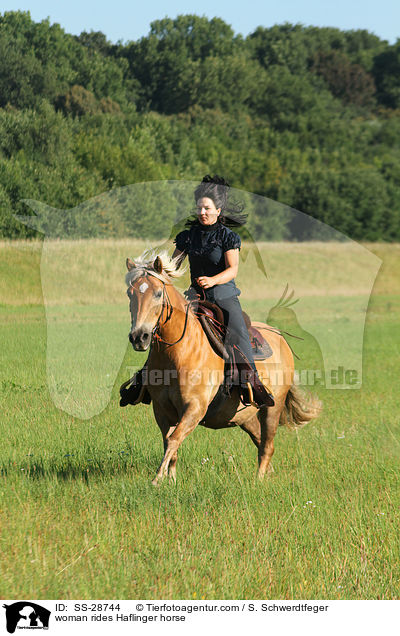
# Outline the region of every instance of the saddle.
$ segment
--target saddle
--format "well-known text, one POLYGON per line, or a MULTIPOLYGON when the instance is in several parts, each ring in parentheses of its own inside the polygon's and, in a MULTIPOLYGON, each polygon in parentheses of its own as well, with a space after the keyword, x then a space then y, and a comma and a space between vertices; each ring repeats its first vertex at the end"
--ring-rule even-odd
MULTIPOLYGON (((224 320, 224 315, 220 307, 210 301, 204 300, 199 300, 193 303, 193 310, 199 319, 212 347, 225 361, 229 360, 230 356, 224 343, 227 327, 224 320)), ((244 312, 242 312, 245 323, 248 330, 250 342, 251 341, 254 360, 263 360, 272 356, 272 350, 269 344, 262 335, 258 329, 251 325, 250 317, 244 312)))

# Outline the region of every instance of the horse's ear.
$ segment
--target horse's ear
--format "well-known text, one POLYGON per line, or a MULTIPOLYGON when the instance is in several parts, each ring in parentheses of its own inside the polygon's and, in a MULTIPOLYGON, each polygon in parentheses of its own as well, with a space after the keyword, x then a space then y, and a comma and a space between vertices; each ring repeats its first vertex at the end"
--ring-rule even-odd
POLYGON ((126 261, 126 266, 128 271, 130 271, 137 266, 136 265, 130 258, 127 258, 126 261))
POLYGON ((161 260, 159 256, 158 255, 154 262, 153 266, 155 271, 159 274, 161 274, 163 269, 162 261, 161 260))

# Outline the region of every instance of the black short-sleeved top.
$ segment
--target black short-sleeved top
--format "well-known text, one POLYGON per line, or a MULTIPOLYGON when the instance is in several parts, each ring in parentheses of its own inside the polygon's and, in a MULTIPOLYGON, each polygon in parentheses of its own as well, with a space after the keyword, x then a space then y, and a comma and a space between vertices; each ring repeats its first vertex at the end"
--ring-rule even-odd
POLYGON ((234 231, 219 222, 212 225, 202 225, 198 223, 193 224, 191 228, 178 233, 174 241, 178 250, 186 253, 189 258, 192 285, 197 292, 204 291, 209 300, 217 300, 239 295, 240 291, 236 286, 234 280, 213 287, 207 290, 202 290, 196 282, 196 278, 200 276, 213 276, 225 270, 226 266, 224 255, 226 251, 233 249, 241 249, 241 239, 234 231))

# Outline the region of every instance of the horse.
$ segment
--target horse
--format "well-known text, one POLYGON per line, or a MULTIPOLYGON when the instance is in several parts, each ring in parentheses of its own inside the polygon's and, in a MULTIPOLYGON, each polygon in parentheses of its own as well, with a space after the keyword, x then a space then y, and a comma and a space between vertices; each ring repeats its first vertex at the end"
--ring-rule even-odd
POLYGON ((212 347, 190 303, 174 286, 174 280, 186 272, 180 267, 180 258, 173 259, 165 252, 158 253, 146 251, 136 260, 126 259, 126 281, 130 307, 131 323, 129 339, 136 351, 150 351, 146 365, 148 390, 150 394, 155 418, 163 437, 164 455, 152 484, 157 485, 167 476, 175 483, 178 450, 185 439, 199 425, 215 430, 238 426, 248 434, 258 450, 258 476, 261 480, 267 472, 272 470, 270 461, 274 451, 274 437, 280 423, 295 427, 302 426, 317 416, 320 410, 320 403, 314 398, 306 398, 294 382, 294 362, 291 349, 279 331, 259 322, 252 323, 267 340, 272 350, 272 357, 255 362, 261 381, 274 393, 275 406, 257 408, 252 405, 241 405, 239 387, 233 387, 229 395, 221 391, 224 378, 224 360, 212 347))

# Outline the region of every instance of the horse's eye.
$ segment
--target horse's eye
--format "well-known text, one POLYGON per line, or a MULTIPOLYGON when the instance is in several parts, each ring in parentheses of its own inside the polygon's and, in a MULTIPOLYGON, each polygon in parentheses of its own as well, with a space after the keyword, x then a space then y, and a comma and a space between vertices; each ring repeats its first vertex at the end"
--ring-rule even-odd
POLYGON ((154 297, 156 298, 160 298, 162 294, 162 290, 158 290, 154 292, 154 297))

